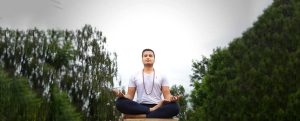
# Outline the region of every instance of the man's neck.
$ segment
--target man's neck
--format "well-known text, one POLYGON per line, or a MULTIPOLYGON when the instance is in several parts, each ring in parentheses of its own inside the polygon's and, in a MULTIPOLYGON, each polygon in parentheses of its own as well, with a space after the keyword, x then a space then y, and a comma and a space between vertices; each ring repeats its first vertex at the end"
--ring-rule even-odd
POLYGON ((143 70, 144 70, 144 73, 152 73, 154 70, 153 66, 145 66, 143 70))

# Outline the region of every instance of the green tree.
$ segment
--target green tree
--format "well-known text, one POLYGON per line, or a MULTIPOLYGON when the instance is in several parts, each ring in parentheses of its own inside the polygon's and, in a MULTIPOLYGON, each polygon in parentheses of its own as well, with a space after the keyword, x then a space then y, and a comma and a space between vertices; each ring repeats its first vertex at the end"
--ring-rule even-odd
POLYGON ((185 90, 183 86, 182 85, 176 86, 178 85, 174 85, 172 86, 170 91, 172 95, 177 95, 181 96, 181 97, 178 102, 178 103, 180 106, 180 111, 178 115, 180 120, 183 121, 184 121, 188 118, 186 116, 186 112, 188 107, 187 100, 188 96, 185 92, 185 90))
POLYGON ((25 79, 13 77, 10 76, 1 69, 0 70, 0 117, 1 121, 33 121, 38 120, 39 107, 40 107, 42 100, 38 98, 36 94, 30 88, 27 80, 25 79))
POLYGON ((299 96, 300 80, 298 74, 300 67, 300 30, 299 26, 300 16, 300 0, 275 0, 271 6, 265 10, 263 15, 258 18, 258 21, 253 24, 253 27, 244 32, 242 37, 234 39, 227 48, 217 48, 213 53, 208 60, 206 71, 200 71, 196 68, 207 63, 194 63, 192 67, 198 71, 193 70, 192 77, 196 77, 202 81, 196 81, 192 78, 194 89, 191 94, 192 110, 188 111, 192 121, 193 120, 220 121, 234 120, 245 121, 251 120, 262 121, 270 120, 274 121, 279 120, 283 120, 290 121, 299 120, 299 116, 297 115, 299 104, 296 100, 299 100, 299 96))
POLYGON ((58 89, 57 85, 52 85, 51 87, 51 91, 50 105, 50 109, 48 113, 50 113, 48 119, 50 121, 80 121, 80 113, 76 112, 75 107, 73 107, 66 93, 58 89))
POLYGON ((188 110, 186 114, 187 116, 187 120, 192 121, 194 121, 204 118, 202 107, 203 109, 204 102, 207 97, 207 87, 204 79, 203 78, 206 74, 207 72, 209 59, 204 56, 202 56, 202 60, 200 61, 194 60, 192 63, 192 68, 193 74, 191 75, 191 79, 192 85, 194 88, 191 92, 190 99, 191 100, 189 100, 192 106, 191 106, 192 108, 188 110))
MULTIPOLYGON (((67 93, 70 102, 76 107, 76 111, 82 113, 82 120, 91 120, 95 121, 106 120, 116 120, 119 114, 112 105, 114 101, 113 95, 110 91, 110 88, 113 87, 113 79, 116 78, 117 68, 117 57, 116 53, 110 53, 106 48, 106 39, 99 30, 93 28, 89 25, 85 25, 82 29, 72 31, 68 30, 59 30, 49 29, 45 31, 36 28, 27 30, 27 31, 0 28, 0 64, 6 72, 14 76, 19 76, 27 78, 29 81, 29 86, 41 97, 43 97, 42 105, 45 110, 41 112, 41 119, 48 119, 44 117, 54 117, 55 113, 49 113, 49 111, 54 111, 51 104, 52 99, 61 99, 53 97, 53 85, 57 85, 58 89, 59 90, 67 93)), ((62 108, 54 108, 58 110, 62 108)), ((63 101, 65 98, 61 98, 63 101)))

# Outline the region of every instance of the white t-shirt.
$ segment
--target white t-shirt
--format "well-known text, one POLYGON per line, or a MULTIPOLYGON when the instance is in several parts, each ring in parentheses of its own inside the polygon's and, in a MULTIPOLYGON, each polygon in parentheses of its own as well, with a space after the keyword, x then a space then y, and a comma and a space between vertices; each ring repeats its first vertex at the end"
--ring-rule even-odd
POLYGON ((169 86, 167 78, 163 75, 159 73, 156 71, 149 74, 144 73, 144 84, 143 81, 143 70, 142 70, 140 71, 139 71, 130 77, 128 88, 129 87, 136 87, 137 97, 136 99, 137 103, 148 104, 157 104, 161 100, 162 92, 161 87, 164 86, 169 86), (155 73, 154 86, 153 83, 153 76, 155 73), (151 89, 153 88, 153 90, 151 89), (152 93, 151 91, 152 90, 152 93))

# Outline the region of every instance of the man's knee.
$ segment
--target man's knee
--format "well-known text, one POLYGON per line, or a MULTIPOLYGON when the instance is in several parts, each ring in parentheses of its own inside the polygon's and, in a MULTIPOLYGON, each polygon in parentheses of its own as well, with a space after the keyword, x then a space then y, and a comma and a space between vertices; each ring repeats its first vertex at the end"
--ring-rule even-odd
POLYGON ((169 108, 172 113, 173 116, 177 116, 175 115, 179 114, 180 110, 180 108, 178 104, 179 103, 174 102, 173 103, 169 103, 169 108))
POLYGON ((124 112, 124 111, 126 108, 125 109, 126 103, 125 104, 126 100, 125 98, 117 98, 116 103, 116 107, 118 111, 123 112, 124 112))
POLYGON ((122 100, 119 99, 121 98, 117 98, 116 103, 116 107, 118 107, 122 105, 122 100))

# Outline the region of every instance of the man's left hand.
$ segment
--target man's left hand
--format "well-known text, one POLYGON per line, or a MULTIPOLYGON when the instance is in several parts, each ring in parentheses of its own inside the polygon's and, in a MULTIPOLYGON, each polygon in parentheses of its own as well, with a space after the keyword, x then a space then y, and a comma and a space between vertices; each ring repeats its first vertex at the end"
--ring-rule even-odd
POLYGON ((181 97, 182 96, 171 96, 169 100, 170 102, 174 102, 178 101, 181 97))

